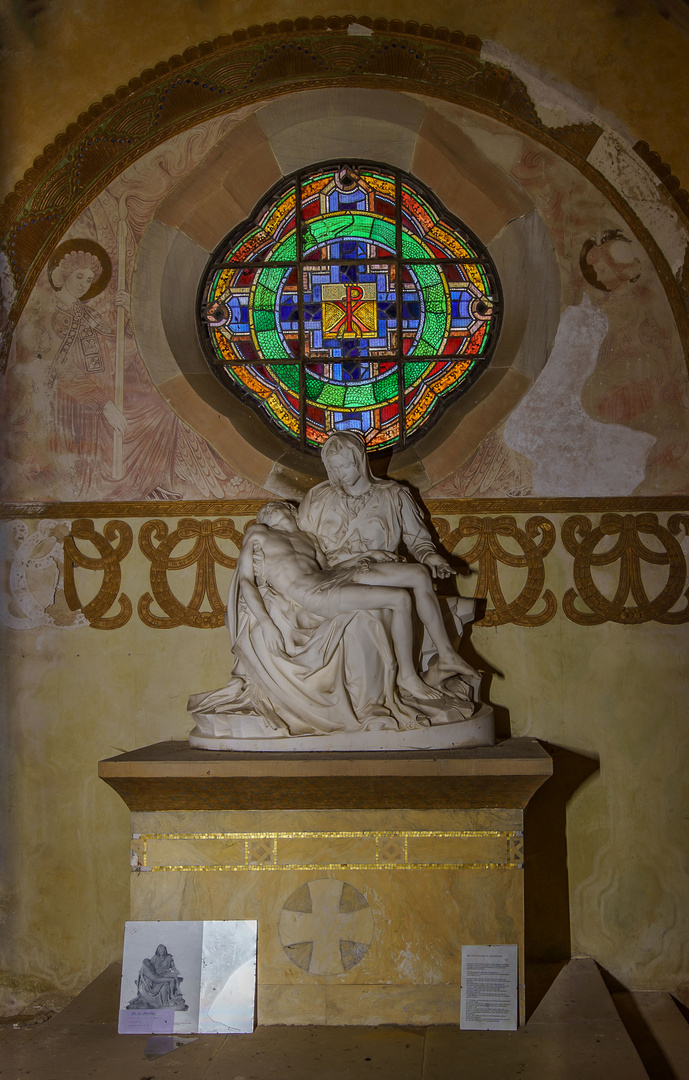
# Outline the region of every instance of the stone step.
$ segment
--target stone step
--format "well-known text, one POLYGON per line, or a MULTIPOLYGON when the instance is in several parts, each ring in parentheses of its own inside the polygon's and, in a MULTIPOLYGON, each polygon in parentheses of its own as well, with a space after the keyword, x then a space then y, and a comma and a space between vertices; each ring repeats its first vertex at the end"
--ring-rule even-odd
POLYGON ((8 1077, 31 1076, 65 1080, 88 1076, 98 1080, 146 1077, 152 1080, 226 1080, 240 1077, 275 1080, 296 1076, 301 1080, 348 1080, 352 1077, 398 1080, 570 1080, 685 1080, 689 1060, 688 1027, 673 1000, 665 994, 610 993, 594 960, 573 959, 560 971, 526 1025, 515 1032, 460 1031, 457 1025, 429 1027, 259 1027, 252 1035, 200 1036, 154 1062, 145 1057, 148 1036, 118 1036, 119 965, 112 965, 58 1015, 35 1029, 0 1031, 0 1057, 9 1063, 8 1077))
POLYGON ((649 1080, 649 1076, 621 1019, 595 962, 585 957, 572 960, 563 968, 523 1028, 514 1032, 470 1032, 451 1027, 427 1029, 422 1080, 445 1080, 449 1077, 459 1076, 477 1080, 627 1080, 649 1080))
POLYGON ((661 992, 630 992, 620 990, 612 992, 612 1000, 631 1038, 651 1080, 689 1080, 689 1025, 680 1009, 670 994, 661 992))

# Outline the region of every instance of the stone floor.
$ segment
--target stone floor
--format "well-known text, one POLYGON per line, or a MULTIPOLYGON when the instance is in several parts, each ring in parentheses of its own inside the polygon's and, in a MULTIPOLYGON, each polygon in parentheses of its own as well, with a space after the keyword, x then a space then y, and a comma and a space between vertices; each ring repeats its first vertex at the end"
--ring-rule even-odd
POLYGON ((621 987, 605 983, 594 961, 578 958, 564 967, 538 1004, 525 1027, 516 1032, 464 1032, 453 1026, 422 1028, 400 1027, 259 1027, 251 1036, 201 1036, 184 1040, 174 1051, 152 1059, 146 1052, 149 1036, 119 1036, 116 1027, 119 987, 119 966, 113 965, 64 1009, 45 1023, 30 1023, 29 1017, 4 1023, 0 1032, 0 1079, 5 1080, 266 1080, 342 1080, 354 1077, 363 1080, 554 1080, 689 1080, 689 1026, 679 1008, 667 994, 628 994, 621 987))

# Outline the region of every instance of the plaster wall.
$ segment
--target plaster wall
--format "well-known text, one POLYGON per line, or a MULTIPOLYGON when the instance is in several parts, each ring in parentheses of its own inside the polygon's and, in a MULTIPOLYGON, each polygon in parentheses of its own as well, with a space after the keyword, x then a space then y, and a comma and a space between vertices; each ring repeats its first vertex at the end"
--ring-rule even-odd
MULTIPOLYGON (((684 116, 689 87, 686 36, 663 17, 648 0, 587 0, 574 6, 552 0, 534 0, 526 12, 522 0, 507 0, 478 7, 466 0, 425 0, 422 10, 414 0, 378 0, 364 14, 463 30, 484 40, 484 53, 527 77, 545 122, 566 123, 592 109, 614 122, 622 134, 647 141, 681 177, 689 177, 689 150, 677 122, 684 116)), ((351 14, 352 5, 335 0, 324 6, 321 0, 285 0, 281 3, 239 0, 229 7, 220 0, 194 5, 153 0, 145 7, 127 0, 115 6, 89 4, 82 0, 25 7, 4 4, 5 87, 10 101, 2 190, 9 190, 53 137, 74 119, 75 114, 145 69, 201 41, 254 24, 305 17, 351 14)))
MULTIPOLYGON (((567 752, 580 772, 568 806, 567 835, 572 951, 592 956, 629 988, 687 993, 685 948, 689 933, 683 826, 686 809, 686 707, 689 679, 685 661, 689 640, 687 628, 661 624, 584 626, 574 624, 563 611, 562 596, 571 585, 571 561, 559 538, 547 559, 546 585, 558 599, 555 616, 542 626, 475 626, 469 633, 462 654, 491 673, 486 688, 496 709, 501 737, 531 735, 567 752)), ((77 991, 119 954, 128 906, 129 812, 117 795, 96 777, 96 761, 161 740, 186 738, 190 725, 184 708, 188 694, 222 686, 230 675, 231 657, 226 631, 180 627, 164 631, 145 626, 135 614, 121 629, 100 630, 78 625, 3 631, 8 724, 3 737, 11 841, 7 853, 8 884, 4 900, 9 944, 5 965, 16 977, 40 977, 48 985, 77 991)), ((556 958, 557 946, 547 939, 550 919, 563 916, 553 852, 541 895, 527 895, 527 918, 539 920, 533 948, 542 960, 556 958)), ((150 588, 150 564, 135 547, 123 565, 123 589, 133 602, 150 588)), ((501 581, 508 600, 522 588, 524 572, 501 567, 501 581)), ((87 598, 93 575, 82 571, 77 584, 87 598)), ((559 537, 565 514, 547 514, 559 537)), ((218 583, 224 586, 232 573, 225 570, 218 583)), ((37 593, 40 573, 34 571, 33 586, 37 593)), ((128 522, 137 531, 141 520, 128 522)))
MULTIPOLYGON (((689 490, 688 384, 681 337, 669 298, 667 276, 680 275, 688 241, 683 223, 649 171, 630 167, 629 144, 643 137, 684 177, 689 176, 689 146, 683 130, 688 82, 687 41, 644 0, 563 6, 540 0, 528 8, 512 0, 490 8, 428 0, 422 17, 484 38, 484 55, 510 67, 526 81, 543 122, 558 124, 596 119, 607 129, 590 160, 644 224, 661 255, 653 258, 602 193, 564 160, 516 132, 443 102, 415 107, 417 142, 388 118, 360 125, 367 139, 384 132, 390 151, 451 185, 434 156, 446 120, 455 130, 454 150, 501 171, 520 192, 513 216, 490 236, 507 275, 520 279, 516 253, 536 236, 557 266, 552 335, 524 319, 523 386, 499 418, 476 407, 463 421, 461 446, 430 448, 424 460, 426 496, 446 499, 533 496, 685 496, 689 490), (592 284, 581 272, 581 254, 590 239, 599 255, 592 284), (603 242, 606 229, 623 235, 603 242)), ((49 986, 78 990, 118 955, 127 908, 128 814, 122 802, 95 777, 96 760, 165 738, 185 738, 188 727, 183 705, 188 693, 223 685, 231 663, 224 630, 152 629, 135 616, 116 631, 95 631, 65 606, 55 534, 32 552, 33 521, 20 533, 14 520, 7 526, 2 599, 6 793, 8 883, 4 903, 8 969, 14 979, 40 978, 49 986), (34 562, 22 578, 16 553, 25 539, 34 562)), ((468 650, 495 670, 489 691, 506 733, 532 735, 601 764, 570 798, 567 822, 572 949, 593 956, 628 987, 687 993, 686 862, 679 829, 686 811, 687 628, 666 623, 577 625, 562 610, 562 598, 572 583, 572 561, 559 540, 548 558, 548 583, 558 601, 557 613, 542 626, 475 626, 468 650)), ((169 498, 166 475, 183 498, 258 498, 281 488, 255 450, 223 457, 207 417, 182 413, 180 398, 156 392, 154 358, 164 367, 165 329, 136 321, 136 302, 155 279, 155 259, 139 267, 127 356, 143 417, 162 435, 167 473, 148 454, 118 488, 99 467, 83 471, 45 382, 44 343, 50 344, 53 290, 45 267, 18 331, 5 385, 3 498, 8 501, 169 498)), ((6 72, 11 128, 4 180, 8 188, 81 109, 155 62, 202 40, 253 22, 321 13, 316 3, 260 5, 222 5, 107 6, 49 4, 22 24, 7 16, 6 72)), ((180 245, 188 242, 187 218, 162 220, 165 201, 247 115, 213 120, 135 164, 102 192, 61 238, 99 242, 115 259, 119 198, 128 193, 128 281, 154 215, 180 245)), ((277 105, 266 111, 259 134, 273 154, 275 178, 296 151, 282 135, 277 105)), ((108 329, 100 338, 104 358, 112 361, 116 281, 88 304, 108 329)), ((133 602, 150 588, 148 563, 136 547, 127 559, 127 592, 133 602)), ((413 4, 381 2, 373 15, 421 19, 413 4)), ((194 229, 209 232, 208 207, 194 218, 194 229)), ((102 444, 90 456, 91 465, 111 460, 102 444)), ((322 124, 304 121, 310 138, 323 137, 322 124)), ((616 584, 602 572, 609 596, 616 584)))
POLYGON ((612 194, 555 152, 499 121, 434 99, 391 91, 336 87, 291 94, 238 109, 191 127, 144 154, 97 195, 64 233, 30 294, 13 337, 5 379, 2 443, 6 460, 0 490, 6 501, 252 497, 265 490, 296 499, 323 473, 317 458, 304 459, 219 384, 203 356, 196 331, 195 293, 209 254, 286 172, 326 156, 371 158, 379 150, 424 181, 476 233, 496 263, 503 291, 501 335, 491 365, 432 430, 390 462, 389 471, 431 496, 577 496, 682 493, 689 482, 689 380, 675 309, 677 288, 660 246, 683 252, 688 240, 676 217, 672 245, 666 240, 670 209, 661 191, 651 205, 663 228, 649 237, 620 192, 612 194), (124 470, 113 477, 114 434, 102 411, 104 399, 113 399, 118 335, 124 350, 124 470), (77 305, 61 285, 59 261, 63 254, 84 249, 99 275, 77 305))

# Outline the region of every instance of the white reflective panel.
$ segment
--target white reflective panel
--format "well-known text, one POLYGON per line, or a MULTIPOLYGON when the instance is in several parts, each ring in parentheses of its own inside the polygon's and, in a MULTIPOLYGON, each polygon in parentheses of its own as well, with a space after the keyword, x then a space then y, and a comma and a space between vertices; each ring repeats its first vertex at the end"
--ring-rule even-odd
POLYGON ((118 1031, 122 1033, 172 1034, 252 1032, 254 1027, 257 925, 255 921, 155 922, 127 922, 125 931, 118 1031))

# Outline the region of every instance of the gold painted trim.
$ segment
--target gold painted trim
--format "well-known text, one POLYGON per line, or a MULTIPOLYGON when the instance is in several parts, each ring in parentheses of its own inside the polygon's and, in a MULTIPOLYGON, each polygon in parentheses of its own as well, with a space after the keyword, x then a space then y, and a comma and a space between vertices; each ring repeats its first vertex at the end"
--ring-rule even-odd
POLYGON ((93 519, 117 517, 134 518, 146 518, 229 515, 255 515, 268 498, 248 500, 212 500, 101 502, 11 503, 0 503, 0 519, 16 519, 25 520, 49 518, 88 518, 93 519))
POLYGON ((262 831, 254 833, 236 832, 192 833, 132 833, 132 853, 138 861, 131 868, 132 873, 153 872, 203 872, 351 870, 470 870, 485 869, 508 870, 523 869, 523 830, 414 830, 392 831, 378 830, 312 831, 262 831), (201 840, 242 841, 244 846, 243 861, 235 864, 198 865, 194 864, 168 864, 148 865, 148 843, 152 840, 201 840), (373 839, 375 843, 375 862, 277 863, 278 840, 301 839, 342 839, 373 839), (506 857, 504 861, 479 863, 429 862, 409 862, 408 843, 409 839, 504 839, 506 843, 506 857), (388 861, 380 857, 380 840, 398 839, 402 845, 403 861, 388 861), (275 840, 270 859, 263 862, 250 862, 250 847, 253 842, 275 840))
MULTIPOLYGON (((0 503, 0 520, 12 520, 101 518, 166 518, 253 515, 269 500, 265 499, 104 502, 0 503)), ((425 499, 425 505, 431 514, 496 513, 510 513, 635 512, 689 512, 689 496, 680 494, 660 496, 580 497, 530 497, 471 499, 425 499)))
POLYGON ((409 871, 448 870, 523 870, 523 863, 432 863, 428 864, 422 863, 407 864, 399 863, 373 863, 369 864, 348 862, 327 864, 321 863, 297 864, 259 864, 219 866, 172 865, 132 868, 132 873, 137 874, 144 872, 194 872, 283 871, 350 870, 355 871, 378 870, 405 870, 409 871))
POLYGON ((502 513, 506 511, 516 513, 570 513, 577 510, 586 513, 627 511, 676 512, 689 511, 689 496, 679 494, 662 496, 578 497, 528 497, 492 499, 428 499, 423 501, 430 513, 502 513))
POLYGON ((401 839, 405 837, 422 838, 497 838, 503 836, 522 836, 522 830, 355 830, 353 831, 259 831, 254 833, 238 832, 192 833, 132 833, 132 840, 142 840, 146 842, 150 840, 245 840, 249 842, 270 839, 324 839, 343 838, 347 839, 384 838, 396 838, 401 839))

